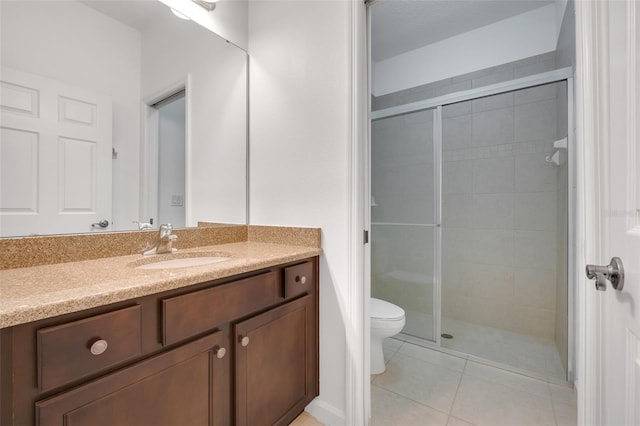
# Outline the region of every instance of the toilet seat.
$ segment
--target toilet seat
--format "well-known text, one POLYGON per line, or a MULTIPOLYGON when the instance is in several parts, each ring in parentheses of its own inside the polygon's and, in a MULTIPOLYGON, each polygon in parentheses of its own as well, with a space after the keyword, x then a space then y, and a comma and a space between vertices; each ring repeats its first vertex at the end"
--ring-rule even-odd
POLYGON ((370 310, 371 322, 383 322, 381 323, 390 322, 396 322, 404 320, 404 309, 384 300, 377 299, 372 297, 370 310))

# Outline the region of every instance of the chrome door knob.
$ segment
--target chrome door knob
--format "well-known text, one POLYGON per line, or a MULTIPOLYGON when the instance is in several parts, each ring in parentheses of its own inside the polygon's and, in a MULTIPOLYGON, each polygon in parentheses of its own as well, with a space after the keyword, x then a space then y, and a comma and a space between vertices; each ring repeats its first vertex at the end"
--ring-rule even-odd
POLYGON ((239 338, 241 346, 245 347, 248 346, 250 340, 248 336, 244 336, 239 338))
POLYGON ((304 285, 306 282, 306 276, 296 276, 295 281, 300 283, 304 285))
POLYGON ((226 354, 226 349, 223 347, 215 349, 215 353, 217 358, 220 359, 224 358, 224 357, 226 354))
POLYGON ((613 257, 610 262, 610 264, 605 266, 597 265, 586 265, 586 274, 588 279, 594 279, 596 282, 595 286, 598 291, 606 291, 606 280, 610 281, 612 286, 616 290, 621 291, 624 285, 624 270, 622 260, 617 257, 613 257))

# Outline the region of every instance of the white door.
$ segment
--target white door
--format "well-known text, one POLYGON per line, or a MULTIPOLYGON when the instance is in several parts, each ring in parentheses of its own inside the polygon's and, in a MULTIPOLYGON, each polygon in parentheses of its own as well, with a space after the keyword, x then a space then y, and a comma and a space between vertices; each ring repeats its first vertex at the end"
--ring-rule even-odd
POLYGON ((58 233, 77 233, 109 229, 109 227, 91 226, 104 220, 111 222, 112 105, 109 97, 69 86, 58 81, 8 68, 1 68, 0 112, 0 236, 11 236, 58 233))
POLYGON ((579 356, 582 364, 579 391, 579 417, 582 424, 614 426, 640 426, 640 141, 640 7, 635 0, 605 0, 597 2, 577 2, 578 19, 579 65, 582 52, 582 67, 577 69, 585 83, 584 114, 582 125, 585 147, 583 204, 585 245, 583 263, 607 265, 612 257, 620 257, 624 265, 624 287, 617 292, 608 281, 606 291, 596 291, 593 281, 582 280, 584 296, 581 352, 579 356))

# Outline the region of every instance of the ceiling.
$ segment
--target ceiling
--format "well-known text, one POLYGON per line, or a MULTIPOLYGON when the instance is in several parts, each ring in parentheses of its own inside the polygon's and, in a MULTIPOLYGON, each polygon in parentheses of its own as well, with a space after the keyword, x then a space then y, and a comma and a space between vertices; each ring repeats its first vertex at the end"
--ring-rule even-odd
POLYGON ((554 0, 379 0, 371 5, 372 23, 372 60, 377 62, 430 44, 466 32, 554 3, 554 0))

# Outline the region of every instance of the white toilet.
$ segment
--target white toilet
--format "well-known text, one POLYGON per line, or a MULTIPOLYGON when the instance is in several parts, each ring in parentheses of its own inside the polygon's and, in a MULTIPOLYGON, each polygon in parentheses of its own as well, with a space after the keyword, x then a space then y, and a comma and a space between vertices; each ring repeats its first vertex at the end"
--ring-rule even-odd
POLYGON ((371 319, 370 323, 371 333, 371 374, 379 374, 385 372, 385 365, 382 346, 383 339, 398 334, 403 328, 405 324, 405 313, 403 309, 389 302, 371 297, 370 302, 370 315, 371 319))

